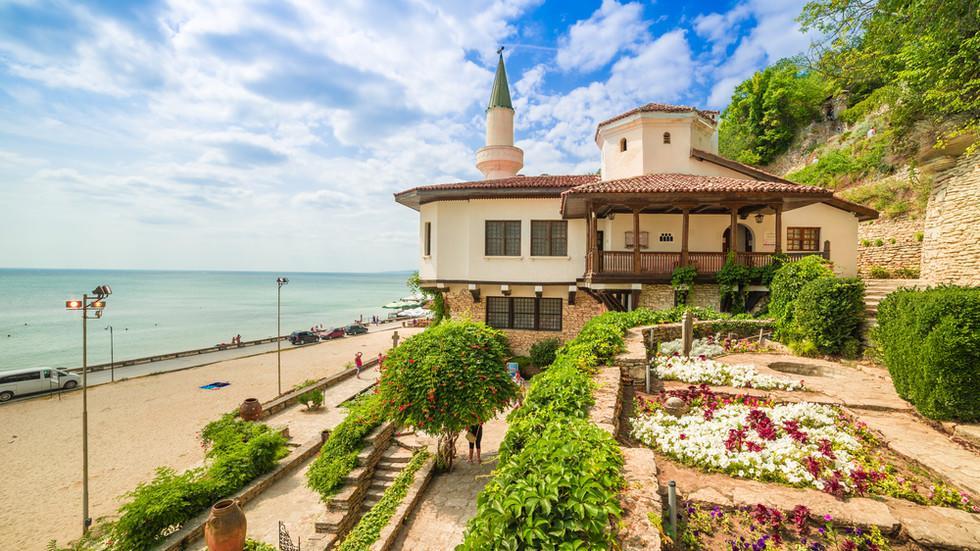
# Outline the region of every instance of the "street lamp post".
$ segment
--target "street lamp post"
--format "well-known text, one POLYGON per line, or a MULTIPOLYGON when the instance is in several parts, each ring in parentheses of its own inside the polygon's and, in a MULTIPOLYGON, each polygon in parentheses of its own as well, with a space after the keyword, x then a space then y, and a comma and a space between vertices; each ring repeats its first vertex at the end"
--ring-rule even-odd
POLYGON ((278 286, 277 291, 277 333, 276 337, 277 347, 277 368, 278 390, 278 395, 282 395, 281 372, 281 290, 284 285, 288 284, 288 278, 284 277, 278 277, 276 281, 278 286))
POLYGON ((83 405, 82 418, 83 492, 82 496, 83 518, 83 534, 87 533, 91 522, 89 515, 88 461, 87 376, 87 319, 101 319, 105 304, 105 298, 111 294, 111 288, 106 285, 101 285, 94 290, 91 297, 87 294, 83 294, 83 300, 66 300, 66 310, 82 310, 83 331, 82 394, 83 405))
POLYGON ((111 382, 114 382, 114 347, 113 328, 111 324, 106 328, 110 333, 110 366, 111 382))

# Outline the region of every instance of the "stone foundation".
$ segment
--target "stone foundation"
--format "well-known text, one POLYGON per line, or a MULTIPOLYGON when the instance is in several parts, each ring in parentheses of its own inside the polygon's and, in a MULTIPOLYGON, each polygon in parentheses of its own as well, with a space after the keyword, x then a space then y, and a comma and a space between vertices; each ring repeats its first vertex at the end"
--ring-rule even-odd
MULTIPOLYGON (((638 305, 655 310, 674 308, 674 289, 668 284, 645 284, 641 290, 638 305)), ((711 308, 715 310, 720 310, 721 304, 720 290, 717 284, 694 284, 689 297, 692 306, 711 308)))
MULTIPOLYGON (((503 330, 507 337, 511 351, 515 354, 527 354, 535 342, 551 338, 557 338, 564 343, 574 338, 580 331, 586 322, 606 311, 605 307, 582 290, 576 292, 574 305, 568 304, 568 286, 544 286, 543 298, 562 298, 562 331, 503 330)), ((452 318, 486 321, 486 296, 503 296, 498 285, 480 285, 480 302, 475 302, 466 285, 452 285, 444 294, 449 314, 452 318)), ((511 286, 511 297, 535 297, 533 286, 511 286)))
POLYGON ((919 271, 922 252, 922 242, 917 239, 917 235, 923 231, 924 221, 920 219, 881 219, 860 223, 858 234, 858 267, 859 275, 867 277, 872 266, 883 267, 890 272, 900 269, 919 271))
POLYGON ((922 263, 921 278, 932 284, 949 283, 964 285, 980 285, 980 153, 960 156, 953 167, 937 175, 931 192, 927 210, 922 248, 922 263))

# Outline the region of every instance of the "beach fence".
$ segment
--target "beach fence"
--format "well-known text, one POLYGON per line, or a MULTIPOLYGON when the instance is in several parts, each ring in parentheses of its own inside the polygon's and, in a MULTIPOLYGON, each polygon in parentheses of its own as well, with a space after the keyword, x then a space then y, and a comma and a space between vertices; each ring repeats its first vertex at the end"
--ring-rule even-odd
MULTIPOLYGON (((89 372, 109 370, 111 368, 117 368, 150 363, 187 357, 233 349, 243 348, 256 345, 276 342, 277 337, 267 337, 267 338, 245 341, 239 344, 233 345, 226 345, 222 344, 204 348, 157 355, 108 363, 92 365, 87 368, 89 372)), ((64 369, 67 371, 80 373, 83 369, 80 367, 64 369)), ((278 340, 286 340, 287 336, 281 336, 278 340)))

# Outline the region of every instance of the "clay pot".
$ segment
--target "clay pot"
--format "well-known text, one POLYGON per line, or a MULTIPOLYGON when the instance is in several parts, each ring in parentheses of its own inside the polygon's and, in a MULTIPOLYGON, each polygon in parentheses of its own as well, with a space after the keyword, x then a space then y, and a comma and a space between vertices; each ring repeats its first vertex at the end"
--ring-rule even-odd
POLYGON ((246 421, 256 421, 260 418, 262 411, 261 403, 256 398, 249 398, 244 400, 239 409, 239 414, 242 419, 246 421))
POLYGON ((205 537, 208 551, 242 551, 245 545, 247 524, 245 515, 236 500, 224 499, 215 503, 211 509, 210 514, 205 524, 205 537))

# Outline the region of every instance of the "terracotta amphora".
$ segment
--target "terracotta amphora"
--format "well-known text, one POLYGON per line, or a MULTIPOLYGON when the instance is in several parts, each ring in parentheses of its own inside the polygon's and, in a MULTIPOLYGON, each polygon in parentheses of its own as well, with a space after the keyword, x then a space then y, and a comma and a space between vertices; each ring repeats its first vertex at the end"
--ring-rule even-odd
POLYGON ((205 537, 208 551, 242 551, 245 545, 247 524, 245 515, 239 505, 237 500, 225 499, 215 503, 211 509, 210 514, 205 524, 205 537))
POLYGON ((262 411, 261 403, 256 398, 245 399, 239 408, 239 414, 242 419, 246 421, 256 421, 260 418, 262 411))

